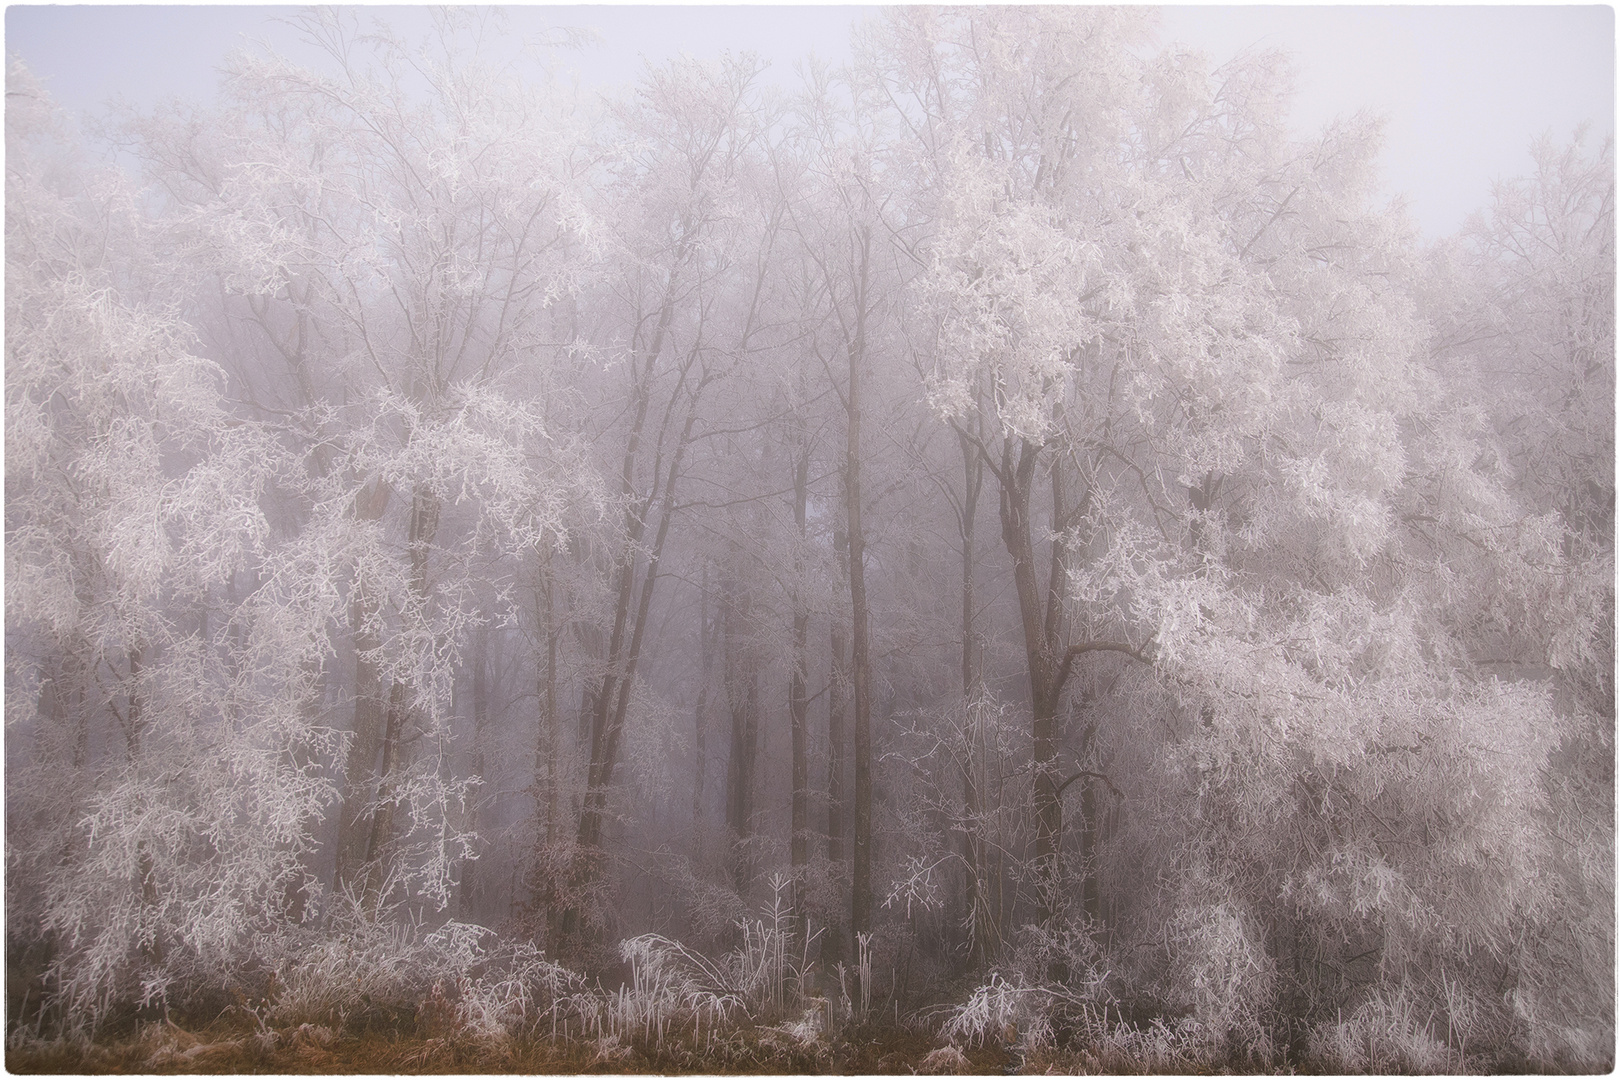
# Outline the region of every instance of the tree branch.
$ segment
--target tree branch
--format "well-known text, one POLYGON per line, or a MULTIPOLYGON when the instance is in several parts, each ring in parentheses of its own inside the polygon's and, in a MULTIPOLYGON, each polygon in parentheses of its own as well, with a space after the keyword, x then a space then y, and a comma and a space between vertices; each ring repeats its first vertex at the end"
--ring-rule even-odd
POLYGON ((1146 654, 1146 650, 1152 639, 1147 643, 1140 650, 1125 643, 1106 641, 1090 641, 1071 645, 1066 652, 1054 682, 1053 691, 1054 695, 1061 693, 1071 672, 1073 662, 1076 657, 1088 652, 1109 651, 1122 653, 1150 666, 1152 661, 1146 654))
POLYGON ((1115 796, 1124 799, 1124 795, 1111 780, 1108 776, 1102 773, 1085 770, 1081 770, 1066 778, 1058 787, 1056 793, 1057 797, 1061 797, 1063 792, 1075 781, 1082 778, 1100 779, 1115 796))

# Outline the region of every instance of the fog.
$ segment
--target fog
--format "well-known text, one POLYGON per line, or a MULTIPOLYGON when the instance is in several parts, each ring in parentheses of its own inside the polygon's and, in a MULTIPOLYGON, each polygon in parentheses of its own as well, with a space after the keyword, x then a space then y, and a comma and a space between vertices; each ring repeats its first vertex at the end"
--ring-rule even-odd
MULTIPOLYGON (((1379 163, 1383 197, 1400 197, 1425 237, 1435 239, 1453 232, 1491 197, 1491 183, 1531 171, 1530 144, 1545 133, 1564 138, 1585 123, 1595 145, 1614 132, 1614 32, 1612 8, 1604 6, 1256 6, 1189 5, 1160 8, 1153 49, 1181 46, 1203 53, 1216 68, 1247 49, 1285 52, 1295 76, 1289 129, 1303 138, 1336 118, 1371 110, 1387 120, 1379 163)), ((22 57, 62 107, 75 114, 94 114, 115 99, 148 109, 164 98, 207 99, 216 91, 219 68, 232 50, 266 44, 307 64, 324 62, 282 19, 293 9, 255 6, 11 6, 6 13, 7 49, 22 57)), ((811 55, 835 67, 851 60, 850 31, 878 9, 845 5, 692 7, 667 4, 502 8, 508 42, 549 37, 564 28, 585 32, 579 50, 553 59, 590 89, 631 88, 648 63, 660 64, 682 54, 713 60, 725 52, 752 52, 768 64, 760 79, 787 91, 797 84, 799 66, 811 55)), ((369 16, 419 36, 430 23, 428 8, 366 7, 369 16)))
POLYGON ((341 9, 10 8, 7 15, 6 498, 8 1067, 128 1070, 794 1072, 1210 1071, 1473 1072, 1606 1069, 1613 1065, 1614 280, 1610 9, 341 9))

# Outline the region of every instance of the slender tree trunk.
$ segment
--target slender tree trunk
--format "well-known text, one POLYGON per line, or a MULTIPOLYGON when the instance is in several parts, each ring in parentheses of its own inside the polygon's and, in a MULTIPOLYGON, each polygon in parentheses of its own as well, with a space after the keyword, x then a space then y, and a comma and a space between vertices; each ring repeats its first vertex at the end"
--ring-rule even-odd
POLYGON ((974 628, 974 575, 976 510, 983 483, 984 468, 979 453, 964 433, 957 437, 964 465, 964 492, 961 517, 962 563, 961 568, 961 672, 964 703, 964 744, 960 768, 963 791, 963 855, 966 872, 966 903, 969 915, 969 966, 977 967, 984 963, 1000 934, 984 891, 984 824, 978 776, 981 742, 979 730, 980 718, 976 702, 982 690, 974 628))
POLYGON ((538 688, 541 708, 538 738, 536 775, 544 774, 545 780, 542 829, 540 834, 549 848, 556 840, 559 790, 558 747, 559 726, 557 660, 559 633, 554 616, 553 583, 548 566, 543 591, 542 615, 546 654, 541 684, 538 688))
MULTIPOLYGON (((673 516, 676 486, 696 418, 697 397, 694 392, 662 486, 659 526, 646 564, 627 649, 620 651, 635 565, 634 545, 625 564, 619 611, 610 645, 608 670, 596 703, 588 784, 580 819, 579 842, 591 855, 599 851, 601 826, 606 812, 608 794, 644 638, 662 553, 673 516)), ((638 526, 632 530, 633 541, 638 544, 654 498, 650 492, 637 516, 638 526)), ((586 865, 587 875, 594 875, 595 867, 586 865)))
MULTIPOLYGON (((395 679, 390 689, 385 725, 375 811, 371 820, 364 861, 366 869, 363 903, 367 910, 375 910, 387 879, 387 848, 393 838, 393 825, 398 797, 398 772, 402 765, 402 741, 411 706, 406 685, 395 679)), ((412 595, 420 599, 427 596, 427 567, 429 551, 438 526, 440 507, 437 497, 423 487, 419 487, 413 493, 408 535, 409 582, 412 595)))
POLYGON ((1097 863, 1101 821, 1097 782, 1087 775, 1076 782, 1081 785, 1081 807, 1080 856, 1084 871, 1082 890, 1082 908, 1089 922, 1094 928, 1099 926, 1102 918, 1102 902, 1097 863))
POLYGON ((138 641, 127 650, 128 681, 129 689, 126 697, 125 730, 127 760, 132 764, 139 758, 141 737, 146 723, 144 694, 140 682, 144 666, 144 646, 138 641))
POLYGON ((803 552, 807 539, 807 495, 809 471, 809 448, 801 417, 801 443, 794 473, 794 507, 797 536, 793 598, 792 659, 789 693, 791 737, 791 822, 790 855, 794 884, 794 908, 799 909, 804 875, 808 863, 809 795, 807 728, 808 701, 807 684, 809 615, 803 580, 803 552))
MULTIPOLYGON (((830 678, 828 712, 829 759, 828 772, 827 858, 834 864, 842 864, 846 858, 845 846, 847 799, 845 776, 846 731, 849 687, 851 682, 848 654, 848 625, 836 610, 830 621, 830 678)), ((838 589, 845 592, 848 587, 848 547, 846 530, 837 527, 833 539, 839 580, 838 589)))
MULTIPOLYGON (((381 643, 373 628, 379 605, 363 581, 356 581, 350 605, 350 626, 356 666, 352 735, 345 759, 344 782, 333 885, 340 890, 353 884, 363 866, 370 825, 368 806, 375 787, 377 758, 382 746, 387 696, 374 655, 381 643)), ((391 496, 391 488, 380 481, 364 486, 355 497, 352 514, 359 521, 376 521, 383 515, 391 496)))
POLYGON ((864 229, 859 236, 854 332, 848 348, 849 366, 847 409, 848 416, 845 478, 846 516, 849 535, 849 572, 852 615, 855 805, 851 915, 851 931, 857 934, 870 931, 872 912, 871 864, 872 858, 872 804, 873 790, 870 718, 870 651, 868 605, 864 568, 864 535, 862 512, 860 428, 862 416, 861 377, 864 364, 870 249, 870 233, 864 229))
MULTIPOLYGON (((1056 635, 1061 612, 1044 610, 1037 582, 1030 518, 1031 489, 1041 448, 1019 439, 1015 458, 1013 441, 1003 443, 1000 467, 996 470, 1000 487, 999 506, 1004 544, 1013 562, 1015 589, 1019 605, 1031 691, 1033 758, 1033 804, 1036 828, 1033 856, 1042 921, 1048 921, 1056 911, 1058 875, 1058 840, 1061 833, 1061 811, 1055 774, 1057 742, 1056 713, 1060 688, 1057 684, 1056 635)), ((1055 599, 1049 587, 1048 599, 1055 599)))
POLYGON ((541 567, 542 583, 539 598, 539 628, 544 640, 544 658, 539 667, 536 690, 540 706, 537 719, 533 789, 536 821, 536 853, 530 868, 529 895, 544 917, 548 931, 555 931, 556 905, 556 882, 559 798, 559 753, 560 721, 557 692, 557 656, 560 633, 554 610, 554 581, 549 550, 541 567))
MULTIPOLYGON (((606 808, 606 792, 613 768, 612 752, 615 694, 619 681, 631 681, 634 671, 624 654, 625 631, 631 615, 637 566, 637 554, 656 495, 658 476, 654 472, 653 489, 643 498, 636 496, 636 473, 651 397, 653 372, 674 315, 674 275, 665 290, 658 321, 648 344, 634 369, 632 393, 635 409, 621 465, 620 492, 625 502, 625 540, 614 566, 616 606, 602 675, 587 693, 590 707, 589 738, 590 753, 586 792, 579 819, 578 840, 583 855, 592 862, 599 846, 602 818, 606 808)), ((596 867, 588 865, 579 869, 586 878, 595 877, 596 867)), ((655 565, 649 568, 648 591, 655 571, 655 565)))
POLYGON ((387 708, 376 806, 370 821, 363 863, 365 872, 362 900, 365 911, 375 911, 381 898, 383 887, 387 884, 386 863, 386 845, 391 837, 395 803, 395 771, 398 767, 401 737, 407 709, 405 685, 395 680, 391 686, 387 708))
POLYGON ((694 714, 694 738, 695 760, 692 808, 692 820, 694 843, 694 861, 701 863, 703 856, 703 811, 706 792, 706 779, 708 759, 707 730, 709 699, 720 619, 716 616, 712 617, 709 590, 709 563, 704 561, 700 592, 700 619, 699 623, 701 656, 699 693, 694 714))
POLYGON ((89 758, 89 725, 85 710, 84 665, 81 659, 87 650, 81 638, 76 636, 63 646, 59 657, 53 663, 50 677, 41 685, 39 697, 39 713, 49 719, 53 744, 58 737, 64 742, 68 763, 76 770, 84 768, 89 758))
MULTIPOLYGON (((574 744, 576 748, 588 750, 591 744, 592 728, 603 678, 598 674, 584 680, 581 688, 575 728, 574 744)), ((581 652, 594 660, 600 658, 605 663, 604 637, 600 626, 586 622, 576 622, 574 627, 581 652)))
MULTIPOLYGON (((850 685, 848 625, 836 607, 831 616, 829 633, 830 659, 827 724, 829 750, 827 780, 826 852, 833 869, 834 879, 842 891, 846 849, 847 813, 846 766, 848 703, 850 685)), ((841 524, 834 529, 833 544, 838 575, 837 590, 842 593, 848 589, 848 553, 847 534, 841 524)), ((845 955, 842 926, 835 919, 826 929, 822 950, 825 965, 841 961, 845 955)))
POLYGON ((758 666, 749 637, 752 617, 752 601, 747 588, 734 585, 727 590, 725 620, 727 697, 731 721, 731 739, 727 778, 727 822, 732 844, 732 877, 737 890, 744 891, 752 878, 752 861, 749 845, 752 830, 753 794, 758 744, 758 666))
MULTIPOLYGON (((488 681, 489 651, 489 634, 487 625, 480 625, 474 635, 472 666, 473 743, 471 759, 472 776, 485 780, 487 769, 486 751, 488 739, 489 698, 488 681)), ((472 856, 462 862, 458 900, 461 917, 470 919, 480 903, 478 848, 484 847, 480 837, 472 856)), ((468 820, 468 831, 476 837, 480 826, 480 810, 485 795, 477 794, 473 799, 468 820)))

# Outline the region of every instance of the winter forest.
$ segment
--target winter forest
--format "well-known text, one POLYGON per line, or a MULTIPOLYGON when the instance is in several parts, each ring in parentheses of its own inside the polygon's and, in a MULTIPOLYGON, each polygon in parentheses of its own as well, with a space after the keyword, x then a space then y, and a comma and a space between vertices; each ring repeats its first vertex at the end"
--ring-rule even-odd
POLYGON ((13 1070, 826 1072, 1607 1071, 1614 1054, 1614 161, 1610 143, 1554 132, 1454 237, 1430 242, 1376 192, 1380 124, 1363 116, 1292 136, 1285 58, 1253 51, 1224 66, 1148 42, 1148 9, 900 7, 859 26, 850 65, 805 65, 793 93, 763 84, 753 56, 649 65, 635 91, 604 99, 552 76, 567 39, 510 63, 497 12, 443 11, 426 40, 393 35, 353 10, 290 14, 322 62, 238 52, 209 100, 124 112, 92 148, 19 59, 7 65, 5 275, 5 798, 8 1063, 13 1070))

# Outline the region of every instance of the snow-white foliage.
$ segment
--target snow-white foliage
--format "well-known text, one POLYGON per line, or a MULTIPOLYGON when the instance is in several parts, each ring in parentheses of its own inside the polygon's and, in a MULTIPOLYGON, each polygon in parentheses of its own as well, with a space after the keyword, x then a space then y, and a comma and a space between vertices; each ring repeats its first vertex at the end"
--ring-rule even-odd
POLYGON ((763 93, 752 57, 651 68, 634 96, 596 104, 497 52, 499 13, 442 12, 422 49, 336 9, 294 17, 320 64, 245 53, 229 62, 216 103, 127 117, 118 133, 142 178, 94 163, 20 63, 7 68, 5 470, 7 932, 43 1029, 87 1035, 114 1018, 252 991, 256 1021, 352 1028, 388 1014, 488 1041, 548 1034, 595 1039, 598 1063, 751 1022, 765 1043, 819 1061, 839 1009, 811 991, 841 976, 849 1013, 875 1019, 874 967, 894 991, 970 974, 931 1068, 995 1041, 1022 1055, 1088 1039, 1107 1063, 1202 1068, 1217 1051, 1267 1063, 1304 1035, 1318 1064, 1350 1070, 1603 1065, 1614 1038, 1614 152, 1547 140, 1459 236, 1423 250, 1400 208, 1379 201, 1379 121, 1356 115, 1301 139, 1290 127, 1287 64, 1257 51, 1216 70, 1183 49, 1151 49, 1143 9, 911 7, 864 28, 849 71, 810 70, 798 100, 763 93), (859 667, 871 734, 850 792, 826 740, 859 667), (629 965, 616 989, 478 925, 509 915, 558 956, 629 965), (749 917, 753 872, 789 843, 794 854, 763 918, 749 917), (854 525, 861 524, 864 664, 848 663, 854 525), (629 894, 646 855, 680 895, 629 894), (777 722, 789 684, 802 721, 789 764, 777 722), (873 896, 845 894, 848 850, 873 872, 873 896), (710 627, 710 569, 722 563, 728 616, 710 627), (1181 1017, 1125 1023, 1125 996, 1181 1017), (817 930, 870 905, 875 925, 817 930), (733 850, 716 842, 721 789, 733 850))

